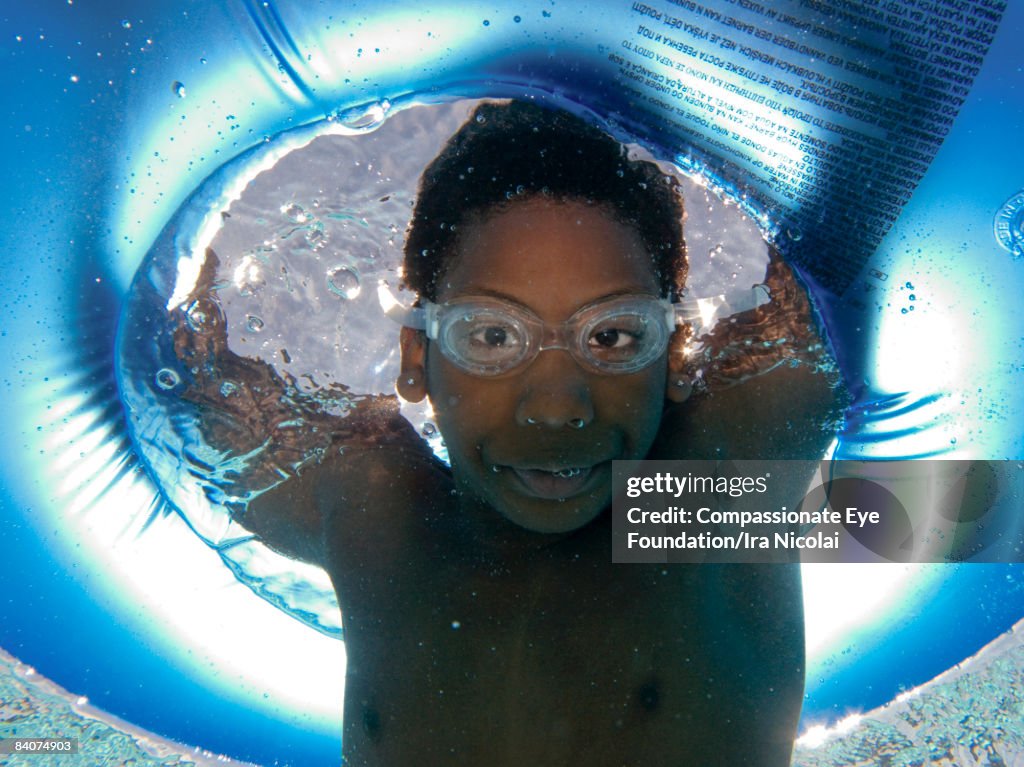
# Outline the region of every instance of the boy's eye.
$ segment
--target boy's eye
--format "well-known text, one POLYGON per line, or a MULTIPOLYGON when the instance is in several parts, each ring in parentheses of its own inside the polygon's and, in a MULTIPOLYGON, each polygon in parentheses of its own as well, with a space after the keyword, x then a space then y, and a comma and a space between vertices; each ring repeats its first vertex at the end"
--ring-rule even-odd
POLYGON ((588 346, 591 352, 606 357, 613 356, 619 358, 639 353, 644 344, 645 329, 643 320, 636 317, 627 316, 613 319, 592 330, 588 339, 588 346))
POLYGON ((496 352, 500 350, 510 351, 519 347, 523 341, 513 325, 491 322, 476 323, 467 329, 466 342, 468 347, 479 351, 496 352))
POLYGON ((502 347, 508 345, 512 340, 508 331, 505 327, 491 325, 475 331, 471 337, 474 342, 493 347, 502 347))
POLYGON ((593 346, 598 346, 609 349, 614 348, 622 348, 636 343, 636 338, 630 333, 626 331, 618 329, 607 329, 599 331, 592 335, 590 343, 593 346))

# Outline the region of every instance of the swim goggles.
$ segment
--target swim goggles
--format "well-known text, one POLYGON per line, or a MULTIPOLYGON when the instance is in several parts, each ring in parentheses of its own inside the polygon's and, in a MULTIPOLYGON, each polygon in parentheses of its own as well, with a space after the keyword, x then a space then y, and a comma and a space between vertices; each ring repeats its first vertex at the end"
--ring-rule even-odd
POLYGON ((459 297, 442 304, 425 302, 419 307, 405 309, 387 293, 390 302, 381 297, 386 313, 407 327, 425 331, 428 338, 438 343, 441 352, 449 361, 466 373, 487 377, 503 375, 529 364, 543 350, 560 349, 568 351, 580 366, 598 374, 621 375, 637 372, 651 365, 666 352, 672 334, 679 324, 688 323, 702 327, 712 325, 718 317, 754 308, 768 302, 770 297, 766 286, 756 285, 751 290, 727 297, 723 295, 674 303, 654 296, 638 294, 610 297, 582 307, 563 323, 547 323, 527 308, 513 302, 492 297, 459 297))

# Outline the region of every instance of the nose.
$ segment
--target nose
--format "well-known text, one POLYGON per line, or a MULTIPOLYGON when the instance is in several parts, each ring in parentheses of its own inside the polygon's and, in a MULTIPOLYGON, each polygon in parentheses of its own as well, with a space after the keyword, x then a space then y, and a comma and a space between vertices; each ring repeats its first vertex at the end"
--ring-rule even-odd
POLYGON ((540 425, 552 428, 582 429, 592 422, 595 414, 588 375, 565 350, 548 350, 540 353, 523 373, 522 386, 516 410, 517 424, 525 426, 540 425))

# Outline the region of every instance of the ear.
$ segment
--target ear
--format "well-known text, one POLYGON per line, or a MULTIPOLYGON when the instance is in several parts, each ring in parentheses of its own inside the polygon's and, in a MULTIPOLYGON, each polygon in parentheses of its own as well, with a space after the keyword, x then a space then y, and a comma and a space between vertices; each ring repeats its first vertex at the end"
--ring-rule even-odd
POLYGON ((426 370, 426 335, 421 331, 403 327, 400 336, 401 362, 400 374, 397 383, 397 391, 403 399, 412 402, 421 402, 427 395, 426 370))
POLYGON ((667 369, 666 392, 666 399, 676 404, 684 402, 690 397, 693 391, 693 383, 692 374, 687 370, 686 357, 683 353, 677 351, 677 347, 673 346, 670 350, 667 369))

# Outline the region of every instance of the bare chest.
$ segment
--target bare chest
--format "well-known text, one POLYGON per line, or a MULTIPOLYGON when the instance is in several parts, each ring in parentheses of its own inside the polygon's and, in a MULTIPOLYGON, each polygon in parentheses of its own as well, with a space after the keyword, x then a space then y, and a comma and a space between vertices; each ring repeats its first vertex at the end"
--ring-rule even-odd
POLYGON ((396 764, 415 757, 417 763, 562 764, 630 765, 678 764, 679 753, 703 754, 721 735, 721 720, 737 707, 737 686, 757 663, 750 642, 765 642, 731 621, 722 606, 722 579, 696 568, 617 566, 604 557, 585 565, 576 560, 553 561, 522 570, 475 570, 468 576, 464 562, 431 561, 391 576, 335 575, 346 627, 348 660, 345 717, 346 751, 354 764, 396 764), (747 634, 737 643, 736 632, 747 634))

